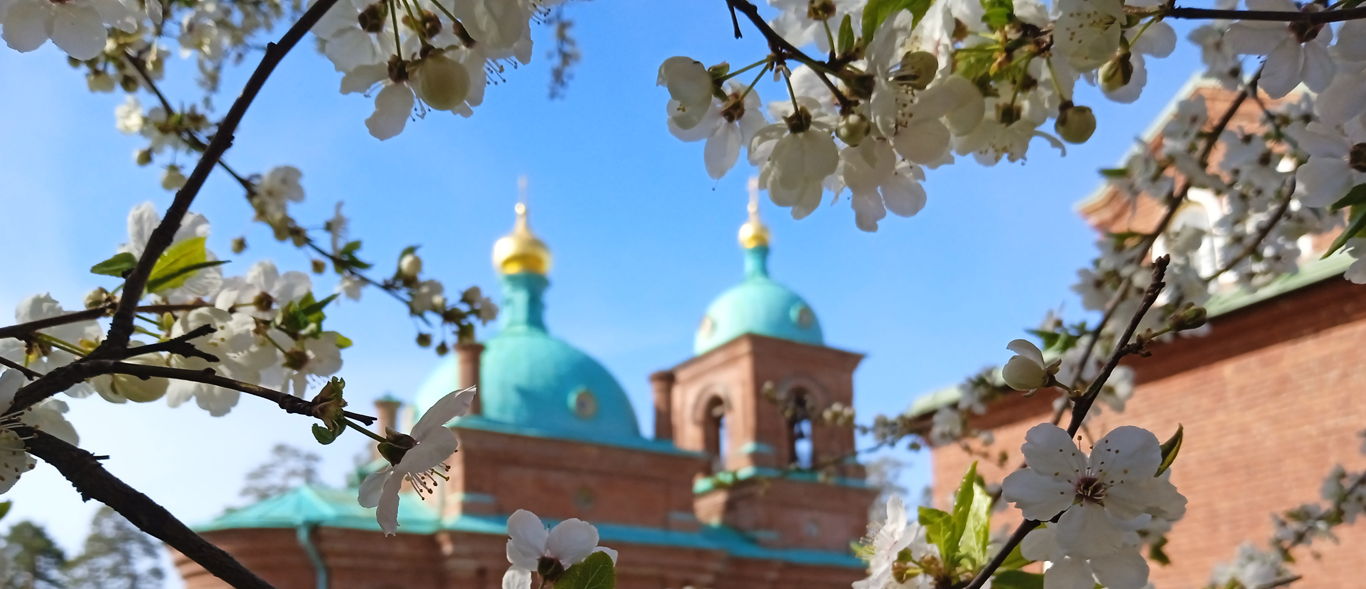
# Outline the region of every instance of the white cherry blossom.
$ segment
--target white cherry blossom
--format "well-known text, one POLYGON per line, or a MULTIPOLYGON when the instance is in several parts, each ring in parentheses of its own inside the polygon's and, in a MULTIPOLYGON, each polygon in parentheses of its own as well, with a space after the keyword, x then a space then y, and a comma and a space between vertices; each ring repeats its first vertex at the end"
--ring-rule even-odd
POLYGON ((507 523, 509 538, 506 550, 507 557, 511 565, 503 578, 502 589, 529 589, 532 585, 532 572, 540 570, 542 559, 552 560, 565 570, 582 561, 594 552, 604 552, 616 563, 618 552, 609 548, 598 546, 599 534, 593 525, 576 518, 561 521, 552 529, 547 529, 535 514, 520 508, 510 516, 507 523))
POLYGON ((54 399, 46 399, 17 414, 8 414, 16 393, 26 382, 19 371, 7 369, 0 373, 0 495, 8 492, 23 474, 34 467, 34 459, 28 453, 23 441, 12 428, 22 425, 40 430, 73 445, 79 443, 75 430, 63 415, 67 409, 65 402, 54 399))
MULTIPOLYGON (((358 501, 362 507, 377 508, 376 519, 386 536, 395 534, 399 525, 397 521, 399 494, 405 480, 420 496, 434 491, 437 476, 443 476, 448 469, 443 463, 458 449, 458 438, 445 424, 456 417, 468 414, 476 392, 474 386, 447 394, 430 407, 415 424, 410 434, 388 433, 390 450, 394 455, 386 454, 391 463, 368 475, 360 484, 358 501)), ((381 453, 385 455, 385 448, 381 445, 381 453)))
POLYGON ((1002 368, 1002 377, 1006 384, 1014 389, 1022 391, 1032 391, 1046 385, 1050 377, 1049 368, 1040 349, 1031 342, 1023 339, 1015 339, 1008 344, 1007 348, 1015 353, 1002 368))
MULTIPOLYGON (((1238 54, 1266 55, 1259 83, 1260 88, 1275 99, 1284 96, 1302 82, 1313 91, 1323 91, 1331 82, 1337 68, 1328 50, 1333 35, 1330 27, 1321 25, 1309 27, 1296 23, 1269 21, 1239 21, 1230 26, 1225 38, 1231 49, 1238 54)), ((1312 4, 1299 8, 1290 0, 1246 0, 1249 10, 1297 12, 1304 10, 1318 10, 1320 6, 1312 4)))
POLYGON ((912 579, 906 579, 904 583, 895 577, 894 566, 898 561, 903 550, 909 550, 912 559, 918 561, 930 555, 938 556, 936 549, 927 542, 925 529, 916 521, 909 521, 906 508, 900 495, 894 494, 887 501, 885 518, 880 527, 870 534, 872 554, 869 560, 868 577, 853 583, 853 589, 883 589, 891 587, 910 589, 929 589, 934 586, 933 580, 923 575, 918 575, 912 579))
POLYGON ((1044 573, 1044 589, 1092 589, 1098 583, 1109 589, 1140 589, 1146 586, 1149 572, 1148 564, 1133 546, 1126 547, 1111 554, 1087 558, 1071 555, 1058 544, 1055 527, 1051 525, 1031 531, 1020 545, 1022 555, 1029 559, 1050 562, 1044 573))
POLYGON ((657 85, 666 86, 671 96, 668 108, 670 126, 682 130, 688 130, 700 124, 707 115, 713 101, 713 85, 711 75, 702 63, 687 57, 676 56, 666 59, 660 66, 657 79, 657 85))
POLYGON ((1132 426, 1120 426, 1097 442, 1089 458, 1077 448, 1066 431, 1052 424, 1041 424, 1029 429, 1022 450, 1029 468, 1016 471, 1003 480, 1003 497, 1018 506, 1026 518, 1045 521, 1061 515, 1056 525, 1057 542, 1070 555, 1087 558, 1111 555, 1125 546, 1124 524, 1144 516, 1163 499, 1170 500, 1170 493, 1161 487, 1171 483, 1156 476, 1161 454, 1158 441, 1151 432, 1132 426))
POLYGON ((1306 205, 1318 208, 1326 207, 1345 195, 1350 188, 1366 180, 1366 128, 1359 119, 1355 119, 1345 128, 1333 128, 1317 121, 1311 122, 1295 134, 1300 145, 1310 156, 1309 161, 1299 167, 1295 173, 1296 180, 1303 190, 1299 199, 1306 205))

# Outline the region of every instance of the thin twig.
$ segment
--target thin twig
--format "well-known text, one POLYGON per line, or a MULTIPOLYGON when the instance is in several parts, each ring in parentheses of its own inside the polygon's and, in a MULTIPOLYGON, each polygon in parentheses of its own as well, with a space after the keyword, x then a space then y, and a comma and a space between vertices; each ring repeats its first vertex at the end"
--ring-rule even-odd
MULTIPOLYGON (((276 403, 282 409, 288 413, 310 416, 314 416, 313 403, 305 399, 266 387, 218 375, 210 369, 200 370, 183 369, 164 366, 104 361, 94 361, 90 364, 101 374, 125 374, 145 379, 150 378, 162 378, 203 383, 241 392, 276 403)), ((347 417, 369 425, 377 419, 371 416, 349 412, 344 412, 347 417)))
POLYGON ((1320 11, 1316 12, 1298 11, 1227 10, 1185 7, 1172 7, 1159 12, 1161 16, 1168 18, 1184 19, 1232 20, 1255 21, 1272 21, 1302 23, 1315 25, 1366 18, 1366 6, 1359 7, 1320 11))
POLYGON ((42 376, 42 374, 19 363, 0 356, 0 364, 18 371, 31 381, 42 376))
POLYGON ((110 308, 102 306, 94 308, 21 323, 8 326, 0 327, 0 339, 26 337, 39 330, 81 321, 92 320, 108 315, 110 308))
POLYGON ((827 76, 822 70, 827 65, 807 55, 788 41, 778 33, 759 15, 757 7, 747 0, 725 0, 732 10, 737 10, 745 15, 768 42, 775 55, 781 58, 790 58, 798 61, 810 67, 817 77, 832 93, 840 105, 842 111, 852 108, 854 104, 827 76))

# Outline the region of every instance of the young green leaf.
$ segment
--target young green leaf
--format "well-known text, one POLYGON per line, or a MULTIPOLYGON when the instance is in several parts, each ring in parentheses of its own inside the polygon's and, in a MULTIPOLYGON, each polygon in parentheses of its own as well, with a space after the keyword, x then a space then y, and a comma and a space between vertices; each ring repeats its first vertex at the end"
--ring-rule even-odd
POLYGON ((123 277, 136 266, 137 259, 133 254, 126 252, 121 252, 91 267, 90 271, 95 274, 119 277, 123 277))
POLYGON ((603 552, 594 552, 584 560, 568 568, 560 578, 555 581, 554 585, 556 589, 615 589, 615 577, 614 564, 610 556, 603 552))
POLYGON ((995 589, 1042 589, 1044 586, 1044 575, 1037 573, 1032 573, 1016 570, 1008 570, 998 573, 992 580, 991 586, 995 589))
POLYGON ((1154 476, 1160 475, 1168 469, 1173 463, 1180 451, 1183 439, 1183 426, 1178 423, 1178 429, 1168 440, 1161 444, 1161 452, 1162 460, 1154 476))
POLYGON ((228 260, 214 260, 212 261, 207 261, 182 267, 171 273, 165 276, 153 279, 149 279, 147 286, 147 292, 157 292, 164 289, 173 288, 184 284, 194 272, 203 269, 217 266, 225 264, 229 262, 228 260))
POLYGON ((1022 552, 1021 545, 1017 544, 1007 556, 998 569, 1003 571, 1019 569, 1035 562, 1023 556, 1022 552))
POLYGON ((863 9, 862 30, 861 38, 868 44, 877 28, 886 20, 901 10, 910 10, 913 17, 912 26, 920 20, 930 7, 932 0, 869 0, 863 9))
POLYGON ((854 35, 852 27, 852 18, 851 14, 845 14, 839 27, 837 50, 836 48, 837 55, 846 55, 852 50, 854 42, 854 35))
POLYGON ((1322 256, 1322 258, 1326 258, 1335 253, 1345 245, 1347 241, 1366 232, 1366 205, 1357 204, 1350 207, 1351 211, 1348 226, 1330 245, 1322 256))
POLYGON ((3 519, 10 510, 12 506, 12 501, 5 501, 0 503, 0 519, 3 519))
POLYGON ((327 445, 332 443, 337 438, 337 434, 329 429, 318 424, 312 424, 312 432, 315 438, 320 444, 327 445))
POLYGON ((1355 186, 1348 191, 1343 197, 1331 205, 1331 210, 1336 211, 1348 207, 1366 204, 1366 182, 1355 186))
POLYGON ((925 529, 927 541, 939 548, 941 556, 945 556, 956 550, 956 543, 951 545, 948 541, 949 533, 952 526, 952 517, 949 513, 929 507, 921 506, 918 513, 918 520, 921 526, 925 529))
POLYGON ((207 251, 205 246, 206 238, 201 236, 180 241, 167 248, 156 261, 150 274, 146 291, 153 294, 160 290, 176 288, 183 285, 190 278, 190 273, 183 271, 187 268, 208 262, 207 251))

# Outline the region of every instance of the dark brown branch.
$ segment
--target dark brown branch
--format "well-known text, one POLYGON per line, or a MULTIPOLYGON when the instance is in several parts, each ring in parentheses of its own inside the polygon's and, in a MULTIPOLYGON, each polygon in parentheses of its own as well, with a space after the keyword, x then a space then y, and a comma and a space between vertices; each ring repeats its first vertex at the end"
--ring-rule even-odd
POLYGON ((0 327, 0 339, 23 337, 30 335, 34 332, 43 329, 81 321, 98 319, 108 314, 109 308, 102 306, 96 308, 79 311, 12 325, 0 327))
POLYGON ((293 47, 337 0, 320 0, 308 9, 277 43, 267 44, 263 58, 222 120, 200 159, 166 211, 161 222, 152 233, 137 264, 125 280, 123 296, 115 310, 108 335, 95 354, 126 346, 132 332, 133 317, 156 260, 171 243, 189 208, 210 173, 233 142, 235 132, 247 110, 275 68, 293 47))
MULTIPOLYGON (((854 103, 830 80, 822 69, 827 66, 819 61, 807 55, 788 41, 778 33, 759 15, 757 7, 747 0, 726 0, 729 7, 744 14, 753 25, 769 43, 771 51, 779 58, 790 58, 800 62, 810 67, 817 77, 832 93, 840 105, 842 111, 852 108, 854 103)), ((737 38, 739 30, 737 25, 737 38)))
POLYGON ((268 589, 272 586, 258 577, 239 563, 231 556, 191 530, 156 502, 108 472, 94 455, 43 432, 21 427, 19 431, 30 453, 57 468, 80 494, 83 500, 97 500, 111 507, 139 529, 163 541, 234 587, 268 589))
POLYGON ((1243 10, 1232 10, 1180 7, 1172 7, 1157 13, 1163 17, 1179 19, 1192 19, 1260 21, 1273 21, 1299 23, 1315 25, 1366 18, 1366 7, 1359 7, 1312 12, 1243 10))
MULTIPOLYGON (((96 366, 101 374, 113 373, 130 375, 145 379, 150 378, 162 378, 203 383, 241 392, 273 402, 288 413, 310 416, 314 416, 313 404, 308 400, 262 386, 233 379, 216 374, 211 369, 199 370, 182 369, 164 366, 138 364, 118 362, 95 361, 91 364, 96 366)), ((345 412, 346 417, 370 425, 375 421, 375 417, 349 412, 345 412)))
POLYGON ((168 340, 127 349, 119 355, 123 358, 129 358, 144 354, 165 352, 182 356, 200 358, 210 362, 219 362, 219 357, 203 351, 194 346, 190 341, 217 331, 212 325, 204 324, 177 337, 168 340))
MULTIPOLYGON (((1164 287, 1165 272, 1170 259, 1167 255, 1155 259, 1152 270, 1152 280, 1139 307, 1117 341, 1113 351, 1101 372, 1092 382, 1085 394, 1078 398, 1073 406, 1070 423, 1067 429, 1069 437, 1075 436, 1089 410, 1113 371, 1125 356, 1141 351, 1142 344, 1131 345, 1130 340, 1144 317, 1153 305, 1164 287)), ((1034 520, 1025 520, 1019 525, 1006 543, 999 550, 988 564, 966 585, 966 589, 980 589, 1030 531, 1042 523, 1034 520)))
POLYGON ((0 356, 0 364, 11 369, 18 371, 31 381, 42 376, 42 374, 19 363, 0 356))

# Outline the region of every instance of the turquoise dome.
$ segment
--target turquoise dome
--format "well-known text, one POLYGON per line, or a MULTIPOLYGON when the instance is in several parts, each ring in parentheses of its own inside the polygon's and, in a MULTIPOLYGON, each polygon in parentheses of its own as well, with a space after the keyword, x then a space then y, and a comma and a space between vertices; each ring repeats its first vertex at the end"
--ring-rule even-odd
POLYGON ((741 335, 748 333, 784 339, 814 345, 823 345, 822 330, 813 310, 799 295, 769 277, 767 269, 768 246, 760 245, 745 249, 746 279, 739 284, 725 291, 710 304, 695 335, 694 354, 700 355, 741 335))
MULTIPOLYGON (((547 278, 537 273, 524 272, 502 276, 504 297, 500 332, 485 342, 480 367, 480 416, 471 419, 485 420, 529 434, 608 442, 627 443, 642 439, 634 411, 626 394, 614 377, 596 360, 564 341, 549 334, 543 320, 543 294, 548 285, 547 278)), ((457 386, 456 360, 451 358, 445 360, 426 380, 415 398, 419 414, 457 386)))

